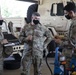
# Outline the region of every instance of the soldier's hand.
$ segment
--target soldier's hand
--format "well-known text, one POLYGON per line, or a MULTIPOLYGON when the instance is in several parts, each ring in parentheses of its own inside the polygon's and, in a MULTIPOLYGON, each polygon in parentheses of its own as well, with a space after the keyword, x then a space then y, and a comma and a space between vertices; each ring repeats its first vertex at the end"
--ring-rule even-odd
POLYGON ((31 36, 33 35, 29 35, 29 37, 28 35, 26 39, 31 41, 33 37, 31 36))
POLYGON ((7 39, 3 39, 1 42, 1 44, 5 44, 8 43, 7 39))

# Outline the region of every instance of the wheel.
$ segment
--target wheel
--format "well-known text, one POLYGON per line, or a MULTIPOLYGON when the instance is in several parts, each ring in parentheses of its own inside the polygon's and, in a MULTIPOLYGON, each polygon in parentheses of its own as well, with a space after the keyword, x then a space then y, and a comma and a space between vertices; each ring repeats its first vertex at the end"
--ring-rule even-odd
POLYGON ((11 70, 19 69, 20 67, 20 62, 15 60, 7 60, 9 61, 4 61, 4 67, 3 65, 4 69, 11 70))
POLYGON ((21 58, 18 54, 13 55, 15 56, 11 56, 9 57, 4 59, 4 69, 12 70, 19 69, 20 68, 21 58), (17 60, 17 58, 18 58, 18 59, 17 60))

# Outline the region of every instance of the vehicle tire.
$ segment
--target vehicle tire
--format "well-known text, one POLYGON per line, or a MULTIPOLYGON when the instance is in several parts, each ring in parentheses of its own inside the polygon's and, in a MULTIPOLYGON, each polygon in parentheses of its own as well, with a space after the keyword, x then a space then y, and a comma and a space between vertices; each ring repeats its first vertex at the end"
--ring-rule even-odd
POLYGON ((54 54, 57 44, 55 41, 56 40, 52 40, 48 45, 47 48, 49 53, 47 57, 55 57, 55 52, 54 54))
POLYGON ((4 61, 4 67, 3 65, 4 69, 11 70, 19 69, 20 67, 20 62, 15 60, 7 60, 9 61, 4 61))

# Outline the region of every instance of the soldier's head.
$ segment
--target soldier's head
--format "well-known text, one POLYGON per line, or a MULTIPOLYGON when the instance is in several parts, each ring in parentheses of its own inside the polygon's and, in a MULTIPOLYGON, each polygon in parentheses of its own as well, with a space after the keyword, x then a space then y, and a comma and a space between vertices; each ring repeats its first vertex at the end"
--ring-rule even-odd
POLYGON ((0 25, 4 24, 3 23, 3 19, 1 15, 0 16, 0 25))
POLYGON ((76 7, 75 3, 71 2, 69 2, 64 8, 64 12, 65 16, 67 19, 71 19, 75 17, 76 15, 76 7))
POLYGON ((3 23, 3 20, 0 20, 0 25, 4 24, 3 23))
POLYGON ((40 22, 40 14, 36 12, 35 11, 32 15, 32 23, 36 25, 40 23, 39 20, 40 22))
POLYGON ((4 21, 3 20, 2 16, 0 14, 0 33, 2 30, 2 25, 4 21))

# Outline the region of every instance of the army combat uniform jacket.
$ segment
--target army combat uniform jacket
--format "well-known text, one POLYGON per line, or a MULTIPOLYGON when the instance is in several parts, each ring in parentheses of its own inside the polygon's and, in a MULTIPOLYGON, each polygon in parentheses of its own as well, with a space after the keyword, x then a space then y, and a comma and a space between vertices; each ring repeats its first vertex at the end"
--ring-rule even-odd
POLYGON ((23 30, 22 31, 20 35, 20 40, 28 44, 31 49, 32 49, 33 55, 35 55, 42 56, 43 52, 44 49, 53 38, 52 34, 51 34, 50 30, 49 30, 45 27, 39 24, 37 25, 26 24, 28 25, 25 25, 23 30), (31 41, 27 41, 26 38, 28 35, 32 35, 33 36, 33 40, 31 41))

